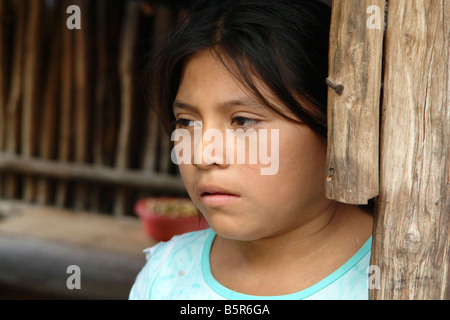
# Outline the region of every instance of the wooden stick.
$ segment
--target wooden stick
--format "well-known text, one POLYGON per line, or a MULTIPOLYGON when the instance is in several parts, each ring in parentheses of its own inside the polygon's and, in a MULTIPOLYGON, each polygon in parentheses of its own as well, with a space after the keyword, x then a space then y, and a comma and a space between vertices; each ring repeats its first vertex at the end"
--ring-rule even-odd
MULTIPOLYGON (((161 172, 168 172, 169 164, 171 160, 170 157, 171 143, 170 138, 163 131, 155 114, 151 110, 148 114, 148 129, 146 137, 146 144, 144 149, 143 164, 143 168, 150 171, 155 171, 157 166, 161 172), (158 153, 158 144, 160 144, 160 149, 158 153)), ((163 5, 158 5, 155 7, 154 26, 154 51, 161 45, 163 39, 166 37, 173 22, 173 15, 171 9, 163 5)))
MULTIPOLYGON (((25 34, 26 17, 25 0, 16 0, 14 3, 14 16, 15 16, 13 53, 12 58, 11 80, 10 91, 7 103, 6 114, 6 151, 13 154, 18 154, 19 138, 19 128, 20 106, 23 88, 23 65, 24 47, 23 42, 25 34)), ((18 177, 13 173, 5 173, 5 197, 10 199, 17 198, 18 194, 18 177)))
MULTIPOLYGON (((9 58, 7 54, 7 31, 9 22, 7 8, 8 2, 2 1, 0 3, 0 150, 5 149, 6 123, 6 109, 7 97, 8 83, 7 85, 8 74, 7 67, 9 63, 9 58)), ((0 197, 2 193, 1 190, 2 186, 1 179, 0 180, 0 197)))
POLYGON ((379 267, 380 288, 369 292, 371 299, 405 300, 450 300, 450 110, 450 9, 450 2, 434 0, 416 0, 412 1, 389 1, 386 35, 386 48, 382 127, 381 125, 380 193, 375 223, 371 264, 379 267))
MULTIPOLYGON (((121 171, 129 166, 130 144, 130 138, 133 114, 133 97, 135 93, 134 82, 134 65, 135 61, 134 56, 138 33, 139 18, 140 10, 139 8, 140 4, 136 2, 128 2, 127 7, 126 14, 120 41, 119 69, 119 73, 121 85, 121 119, 119 131, 118 142, 116 157, 116 168, 121 171)), ((120 188, 115 197, 114 212, 115 216, 121 216, 125 214, 127 198, 125 189, 120 188)))
MULTIPOLYGON (((171 27, 173 23, 173 13, 169 6, 162 5, 158 5, 155 10, 156 14, 155 23, 156 40, 155 47, 159 47, 167 36, 171 27)), ((171 163, 172 165, 171 156, 171 151, 172 143, 170 138, 160 125, 159 127, 160 152, 159 157, 159 168, 160 172, 164 173, 168 173, 171 163)))
MULTIPOLYGON (((105 124, 104 109, 106 97, 107 69, 109 59, 107 52, 107 17, 106 13, 107 11, 106 0, 99 0, 97 3, 97 24, 96 51, 97 55, 95 93, 95 100, 93 128, 92 127, 93 137, 93 163, 101 166, 104 162, 103 155, 103 136, 105 124)), ((90 210, 93 212, 100 212, 100 196, 101 186, 95 185, 89 195, 90 199, 90 210)))
MULTIPOLYGON (((39 106, 39 87, 40 81, 38 81, 39 73, 39 68, 41 56, 41 46, 40 46, 43 28, 41 26, 41 21, 43 10, 43 1, 34 1, 29 3, 29 15, 26 34, 25 35, 25 44, 26 48, 25 52, 24 69, 24 84, 22 112, 21 153, 28 158, 36 154, 37 128, 37 110, 39 106)), ((35 181, 30 177, 25 177, 24 184, 24 194, 23 199, 26 201, 33 201, 35 196, 35 181)))
POLYGON ((328 92, 328 146, 326 170, 325 174, 326 194, 328 198, 345 203, 358 204, 367 204, 368 200, 378 195, 379 108, 380 103, 384 18, 385 0, 340 0, 333 3, 330 39, 329 70, 329 79, 324 79, 330 88, 328 92), (369 29, 367 25, 367 10, 371 5, 380 8, 379 16, 380 28, 369 29))
MULTIPOLYGON (((74 56, 73 52, 74 44, 74 31, 67 29, 66 23, 63 18, 60 22, 61 34, 61 49, 62 55, 60 63, 60 68, 61 72, 60 76, 61 80, 59 136, 58 147, 58 152, 57 159, 63 163, 68 162, 71 158, 71 147, 72 138, 73 100, 74 92, 73 94, 74 60, 74 56)), ((67 200, 68 185, 66 181, 62 181, 57 184, 55 203, 57 207, 63 207, 67 200)), ((69 1, 65 1, 61 7, 61 15, 65 16, 69 1)))
MULTIPOLYGON (((156 40, 155 47, 159 47, 167 36, 171 27, 173 23, 173 13, 169 6, 162 5, 158 5, 155 10, 156 14, 155 23, 156 40)), ((169 136, 167 134, 162 128, 159 124, 160 155, 159 153, 159 171, 163 173, 168 173, 171 163, 171 151, 172 143, 169 136)))
POLYGON ((103 113, 103 108, 105 103, 106 91, 108 58, 107 47, 107 31, 106 14, 107 8, 105 0, 100 0, 96 2, 98 7, 97 22, 97 26, 96 51, 97 55, 96 72, 95 95, 95 124, 93 130, 94 143, 93 144, 93 162, 97 164, 103 164, 103 146, 102 139, 103 141, 104 123, 105 119, 103 113))
MULTIPOLYGON (((40 143, 39 145, 40 157, 48 160, 54 156, 56 144, 57 110, 58 100, 57 102, 59 87, 59 77, 60 63, 59 59, 61 55, 60 50, 60 24, 57 18, 53 18, 53 21, 51 21, 50 28, 55 29, 51 43, 50 57, 43 106, 40 143)), ((37 181, 37 202, 41 204, 48 204, 51 196, 50 191, 50 184, 48 180, 44 178, 37 181)), ((53 13, 53 17, 58 16, 53 13)), ((55 12, 59 12, 58 8, 55 12)))
MULTIPOLYGON (((0 1, 0 152, 6 148, 6 107, 8 96, 7 97, 8 87, 8 76, 9 76, 7 67, 10 63, 10 58, 8 55, 7 40, 8 40, 6 36, 9 28, 10 19, 9 18, 10 14, 8 11, 9 3, 4 1, 0 1)), ((4 183, 3 174, 0 174, 0 198, 2 198, 3 194, 4 183)))
MULTIPOLYGON (((90 64, 88 48, 89 34, 90 28, 86 14, 82 20, 82 26, 80 30, 76 30, 75 35, 75 108, 74 112, 75 124, 74 129, 75 137, 75 149, 74 153, 76 162, 83 163, 87 161, 88 143, 88 129, 89 117, 88 112, 91 106, 89 96, 89 79, 88 72, 90 64)), ((75 190, 74 208, 78 210, 84 210, 87 193, 87 185, 77 184, 75 190)), ((88 2, 81 0, 74 2, 79 5, 81 12, 88 12, 88 2)))

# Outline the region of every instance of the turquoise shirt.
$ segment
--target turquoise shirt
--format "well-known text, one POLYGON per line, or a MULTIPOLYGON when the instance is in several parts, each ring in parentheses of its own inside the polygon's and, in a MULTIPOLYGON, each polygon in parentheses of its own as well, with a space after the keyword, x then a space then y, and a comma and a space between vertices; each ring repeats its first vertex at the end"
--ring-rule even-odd
POLYGON ((292 294, 276 296, 256 296, 243 294, 229 289, 220 284, 212 275, 210 265, 210 253, 213 241, 216 235, 211 229, 201 230, 173 237, 170 241, 160 243, 151 248, 144 250, 148 261, 138 275, 129 295, 129 299, 143 299, 210 300, 235 299, 240 300, 269 300, 274 299, 293 300, 308 299, 323 300, 336 299, 355 300, 368 300, 369 270, 372 237, 367 241, 352 258, 331 274, 319 282, 306 289, 292 294))

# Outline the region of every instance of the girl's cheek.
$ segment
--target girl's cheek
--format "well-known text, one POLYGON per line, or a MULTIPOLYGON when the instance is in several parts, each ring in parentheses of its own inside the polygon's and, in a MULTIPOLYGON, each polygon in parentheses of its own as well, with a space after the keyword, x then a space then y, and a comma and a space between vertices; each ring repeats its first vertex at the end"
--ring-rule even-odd
POLYGON ((239 137, 231 143, 226 143, 227 150, 225 150, 228 163, 232 163, 247 169, 252 173, 256 172, 261 175, 274 175, 278 173, 279 165, 279 154, 280 146, 279 129, 265 129, 261 130, 255 130, 252 135, 248 134, 245 136, 239 137), (228 149, 232 150, 231 154, 228 149))
POLYGON ((192 187, 191 179, 192 180, 193 179, 195 167, 191 164, 182 164, 178 165, 181 177, 184 183, 187 190, 189 191, 192 187))

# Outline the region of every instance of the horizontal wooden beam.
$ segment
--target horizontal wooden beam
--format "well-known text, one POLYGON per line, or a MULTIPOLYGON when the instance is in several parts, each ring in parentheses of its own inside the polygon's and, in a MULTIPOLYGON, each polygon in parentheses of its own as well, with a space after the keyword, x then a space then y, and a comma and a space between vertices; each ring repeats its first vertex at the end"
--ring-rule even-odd
POLYGON ((156 189, 160 191, 169 191, 173 193, 182 194, 186 193, 185 188, 180 177, 166 174, 160 174, 152 172, 146 172, 142 170, 120 169, 102 165, 55 161, 31 157, 24 157, 8 153, 0 152, 0 172, 13 172, 58 179, 61 180, 67 180, 93 182, 119 185, 145 189, 156 189))

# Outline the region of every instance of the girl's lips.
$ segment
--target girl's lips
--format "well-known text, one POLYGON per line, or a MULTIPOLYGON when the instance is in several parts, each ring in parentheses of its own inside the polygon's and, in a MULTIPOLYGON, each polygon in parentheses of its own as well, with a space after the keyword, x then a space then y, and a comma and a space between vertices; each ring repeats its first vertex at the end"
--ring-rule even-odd
POLYGON ((227 205, 231 204, 240 198, 240 196, 224 188, 213 185, 202 185, 198 187, 198 194, 200 198, 203 205, 209 207, 218 207, 227 205))
POLYGON ((201 201, 204 206, 211 207, 219 207, 232 204, 240 198, 240 196, 231 194, 216 193, 212 194, 206 193, 201 195, 201 201))

